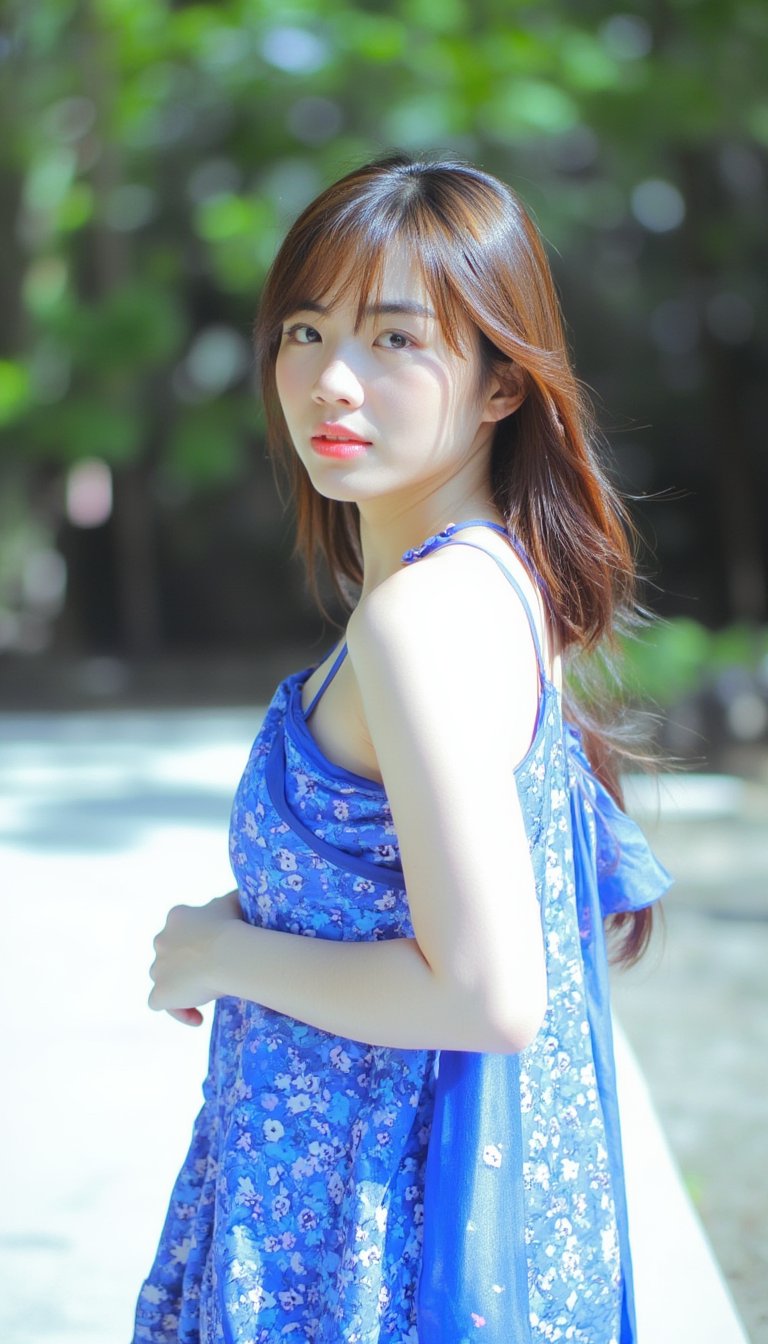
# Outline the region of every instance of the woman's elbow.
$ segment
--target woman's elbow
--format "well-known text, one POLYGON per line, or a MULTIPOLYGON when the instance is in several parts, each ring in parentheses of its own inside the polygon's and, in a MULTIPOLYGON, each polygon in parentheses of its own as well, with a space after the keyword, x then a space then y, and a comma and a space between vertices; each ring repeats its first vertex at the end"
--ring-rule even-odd
POLYGON ((546 976, 542 973, 541 977, 536 977, 535 983, 529 984, 524 993, 500 995, 493 1004, 488 1006, 489 1025, 496 1044, 487 1048, 496 1053, 519 1053, 531 1045, 540 1032, 547 1009, 547 995, 546 976))
POLYGON ((481 966, 466 961, 432 973, 441 985, 443 1021, 447 1042, 441 1047, 485 1053, 517 1054, 532 1044, 541 1029, 548 1005, 547 981, 544 957, 532 956, 525 965, 520 958, 499 960, 485 954, 481 966))
POLYGON ((510 1054, 520 1053, 533 1043, 541 1030, 546 1011, 546 1001, 539 1007, 519 1012, 510 1020, 497 1023, 496 1032, 501 1042, 496 1052, 510 1054))

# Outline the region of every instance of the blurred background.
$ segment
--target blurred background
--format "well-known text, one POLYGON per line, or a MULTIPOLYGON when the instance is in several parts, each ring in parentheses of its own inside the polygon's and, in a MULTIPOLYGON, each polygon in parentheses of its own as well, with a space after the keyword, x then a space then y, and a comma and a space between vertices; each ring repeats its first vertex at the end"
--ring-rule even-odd
POLYGON ((291 553, 292 521, 277 497, 263 443, 249 334, 261 283, 285 226, 322 186, 361 160, 395 146, 466 156, 511 182, 529 203, 548 241, 581 376, 594 391, 621 487, 635 499, 650 606, 670 622, 631 654, 639 685, 678 720, 671 747, 690 756, 768 741, 766 602, 768 462, 763 419, 768 343, 768 104, 766 8, 759 0, 652 0, 616 10, 606 1, 540 6, 504 0, 405 0, 391 4, 314 0, 222 0, 212 5, 154 0, 39 0, 6 7, 0 33, 2 87, 0 313, 0 686, 15 703, 115 701, 134 695, 196 698, 201 689, 239 699, 269 651, 268 690, 276 650, 323 637, 291 553))
MULTIPOLYGON (((58 999, 17 1018, 17 1058, 38 1060, 45 1025, 66 999, 86 1095, 94 1051, 89 1004, 53 973, 62 939, 73 936, 58 899, 62 891, 81 918, 80 987, 94 974, 86 956, 97 887, 135 873, 136 917, 112 910, 126 953, 124 1017, 111 1019, 131 1086, 131 1124, 156 1124, 151 1097, 141 1093, 148 1039, 130 1036, 143 1010, 145 949, 168 903, 177 845, 224 834, 239 761, 278 676, 321 657, 335 631, 314 612, 293 547, 292 515, 277 494, 265 446, 249 336, 262 282, 285 226, 321 187, 365 159, 395 147, 463 156, 506 179, 526 200, 546 237, 580 376, 592 390, 615 472, 640 529, 646 603, 662 620, 626 649, 630 698, 657 707, 660 745, 690 771, 637 803, 678 883, 668 905, 666 950, 618 987, 619 1010, 647 1073, 674 1150, 755 1340, 768 1338, 764 1139, 768 1088, 764 966, 768 952, 768 455, 765 428, 768 363, 768 10, 762 0, 591 0, 543 5, 506 0, 216 0, 9 0, 0 16, 0 702, 4 746, 0 809, 11 890, 37 883, 23 935, 38 956, 43 936, 58 999), (128 1038, 135 1043, 135 1074, 126 1065, 128 1038)), ((9 1342, 89 1337, 83 1317, 38 1318, 14 1271, 9 1342)), ((82 1182, 38 1207, 70 1237, 75 1209, 104 1210, 111 1189, 128 1201, 130 1181, 118 1155, 90 1205, 82 1182)), ((66 1268, 70 1299, 82 1271, 24 1215, 7 1244, 66 1268)), ((135 1278, 151 1234, 130 1235, 135 1278)), ((152 1178, 157 1194, 151 1236, 168 1190, 152 1178)), ((113 1336, 95 1314, 90 1323, 102 1344, 113 1336)), ((125 1124, 125 1092, 108 1125, 125 1124)), ((181 1157, 176 1119, 167 1150, 181 1157)), ((29 1097, 46 1086, 23 1073, 29 1097)))

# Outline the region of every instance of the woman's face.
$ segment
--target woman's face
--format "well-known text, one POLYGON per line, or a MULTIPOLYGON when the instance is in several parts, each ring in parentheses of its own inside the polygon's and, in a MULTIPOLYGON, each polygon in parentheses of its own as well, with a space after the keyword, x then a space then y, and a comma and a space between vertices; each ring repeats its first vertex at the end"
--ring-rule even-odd
POLYGON ((454 477, 481 453, 489 457, 494 423, 500 416, 493 404, 494 382, 483 389, 476 332, 466 333, 464 358, 449 348, 435 317, 419 268, 398 248, 386 258, 380 301, 368 311, 356 332, 357 298, 353 285, 343 303, 307 294, 304 305, 286 318, 276 364, 277 391, 291 438, 316 490, 329 498, 359 502, 416 491, 422 496, 454 477))

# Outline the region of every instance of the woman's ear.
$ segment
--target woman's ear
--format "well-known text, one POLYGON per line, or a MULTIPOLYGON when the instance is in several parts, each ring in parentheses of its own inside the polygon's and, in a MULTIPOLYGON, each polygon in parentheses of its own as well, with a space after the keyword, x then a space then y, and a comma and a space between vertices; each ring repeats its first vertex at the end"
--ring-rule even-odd
POLYGON ((528 390, 528 381, 526 373, 517 365, 511 361, 500 361, 495 368, 487 389, 482 421, 496 423, 516 411, 526 398, 528 390))

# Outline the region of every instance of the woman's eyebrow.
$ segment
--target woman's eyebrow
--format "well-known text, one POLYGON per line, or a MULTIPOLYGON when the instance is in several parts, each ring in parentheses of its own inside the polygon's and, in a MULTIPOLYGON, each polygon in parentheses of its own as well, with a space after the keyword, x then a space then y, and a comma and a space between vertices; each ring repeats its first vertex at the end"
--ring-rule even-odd
POLYGON ((423 304, 403 300, 385 302, 368 306, 365 311, 367 316, 398 315, 403 315, 435 319, 435 312, 423 304))
MULTIPOLYGON (((371 317, 389 315, 401 315, 435 319, 436 315, 432 309, 420 303, 404 300, 393 300, 372 305, 368 305, 365 310, 365 317, 371 317)), ((306 299, 300 301, 292 311, 299 312, 312 312, 325 315, 331 311, 331 306, 322 304, 316 300, 306 299)))

